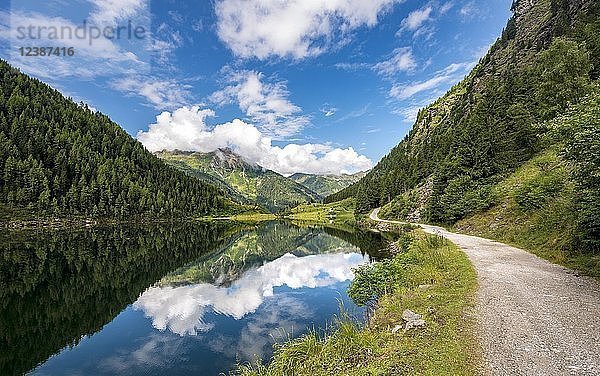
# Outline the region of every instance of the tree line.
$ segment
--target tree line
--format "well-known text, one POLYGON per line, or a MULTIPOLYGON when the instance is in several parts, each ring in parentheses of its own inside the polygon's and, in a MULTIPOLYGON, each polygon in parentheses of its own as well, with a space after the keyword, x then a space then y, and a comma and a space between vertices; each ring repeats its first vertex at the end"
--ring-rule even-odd
POLYGON ((144 290, 174 269, 191 262, 222 247, 235 228, 224 222, 208 224, 188 221, 173 223, 161 223, 151 227, 141 226, 98 227, 73 231, 32 230, 0 234, 0 336, 0 369, 3 375, 23 375, 64 347, 77 345, 83 337, 94 334, 139 297, 144 290))

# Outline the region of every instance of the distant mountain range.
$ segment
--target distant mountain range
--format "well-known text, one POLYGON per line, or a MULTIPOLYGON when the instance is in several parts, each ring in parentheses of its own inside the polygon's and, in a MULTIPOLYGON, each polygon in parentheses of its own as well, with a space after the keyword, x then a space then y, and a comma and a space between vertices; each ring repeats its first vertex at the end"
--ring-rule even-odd
POLYGON ((351 175, 346 174, 340 175, 320 175, 297 173, 289 177, 289 178, 310 189, 323 197, 326 197, 340 191, 357 182, 366 175, 366 172, 361 172, 351 175))
POLYGON ((106 116, 74 102, 40 81, 27 76, 0 59, 0 191, 0 219, 39 217, 87 217, 102 218, 181 217, 223 214, 241 210, 233 201, 250 206, 256 206, 274 213, 303 204, 317 202, 357 181, 361 175, 325 176, 297 174, 290 178, 246 161, 229 149, 220 149, 210 153, 167 151, 152 154, 106 116))
POLYGON ((338 191, 359 180, 363 174, 335 176, 330 175, 326 176, 300 174, 296 174, 289 178, 255 164, 249 163, 229 149, 223 148, 209 153, 178 151, 165 151, 154 153, 161 159, 170 165, 188 174, 218 187, 240 202, 246 204, 256 204, 272 212, 277 212, 300 204, 317 202, 327 195, 338 191))

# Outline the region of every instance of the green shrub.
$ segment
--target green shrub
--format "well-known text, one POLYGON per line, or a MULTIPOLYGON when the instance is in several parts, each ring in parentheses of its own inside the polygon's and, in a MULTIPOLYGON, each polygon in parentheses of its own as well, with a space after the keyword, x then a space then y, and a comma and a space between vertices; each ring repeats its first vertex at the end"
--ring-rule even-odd
POLYGON ((453 179, 449 182, 438 200, 438 204, 434 212, 430 209, 429 216, 437 222, 448 223, 453 223, 465 217, 470 214, 484 210, 490 207, 494 202, 494 197, 491 184, 473 181, 471 177, 463 175, 453 179))
POLYGON ((534 179, 527 182, 515 192, 515 200, 521 209, 525 211, 542 208, 547 201, 553 197, 556 193, 561 191, 565 184, 565 176, 559 173, 556 173, 548 175, 540 174, 534 179))
POLYGON ((402 274, 402 266, 392 260, 384 260, 368 265, 361 266, 355 270, 355 278, 348 290, 348 294, 353 301, 359 306, 369 305, 376 301, 382 296, 391 291, 391 287, 396 285, 402 274))
POLYGON ((566 114, 557 118, 551 123, 550 128, 555 138, 564 140, 565 144, 564 156, 574 165, 574 180, 577 186, 578 238, 587 250, 595 253, 600 254, 600 87, 596 85, 592 93, 578 105, 572 106, 566 114))
POLYGON ((403 251, 391 259, 387 259, 367 265, 363 265, 354 270, 355 278, 348 290, 348 294, 353 301, 359 306, 370 305, 378 300, 382 296, 393 290, 391 289, 403 281, 403 270, 405 265, 415 260, 410 255, 406 253, 414 242, 414 236, 410 233, 403 233, 395 244, 403 251))

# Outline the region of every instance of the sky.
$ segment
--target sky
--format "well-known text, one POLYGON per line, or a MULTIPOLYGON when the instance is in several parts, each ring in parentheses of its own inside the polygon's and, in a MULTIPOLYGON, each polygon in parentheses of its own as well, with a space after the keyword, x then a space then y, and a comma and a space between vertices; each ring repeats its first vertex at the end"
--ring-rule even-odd
POLYGON ((179 149, 206 152, 228 146, 247 160, 286 175, 298 172, 324 174, 352 173, 369 169, 403 139, 414 123, 418 110, 433 102, 468 73, 498 37, 510 16, 511 0, 442 0, 422 1, 400 0, 48 0, 4 0, 0 6, 0 56, 24 72, 47 83, 69 97, 109 116, 151 151, 179 149), (73 56, 68 56, 64 50, 50 56, 23 56, 20 47, 72 47, 73 56))

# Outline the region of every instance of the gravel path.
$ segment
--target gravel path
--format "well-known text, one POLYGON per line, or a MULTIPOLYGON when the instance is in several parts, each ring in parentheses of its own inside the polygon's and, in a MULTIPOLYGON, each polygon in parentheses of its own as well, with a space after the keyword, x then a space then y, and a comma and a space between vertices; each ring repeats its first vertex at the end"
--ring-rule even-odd
MULTIPOLYGON (((419 225, 427 232, 440 234, 455 243, 468 255, 478 274, 479 289, 477 294, 478 336, 484 360, 482 375, 600 375, 600 283, 590 278, 582 276, 571 270, 551 263, 527 252, 501 243, 477 237, 452 233, 440 227, 425 225, 419 225)), ((401 223, 378 219, 379 209, 375 209, 370 216, 373 220, 392 223, 401 223)))

